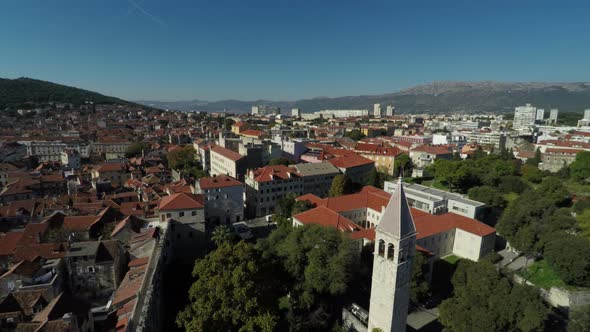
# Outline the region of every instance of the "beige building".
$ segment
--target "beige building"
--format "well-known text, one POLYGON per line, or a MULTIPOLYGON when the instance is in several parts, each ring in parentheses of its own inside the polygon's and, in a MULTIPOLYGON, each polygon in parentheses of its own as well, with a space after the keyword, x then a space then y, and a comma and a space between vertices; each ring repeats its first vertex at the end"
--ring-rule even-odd
POLYGON ((554 172, 556 172, 569 165, 575 161, 577 153, 585 150, 562 148, 546 148, 544 153, 542 154, 541 161, 538 166, 540 170, 554 172))
POLYGON ((249 213, 258 217, 276 212, 279 200, 289 193, 294 193, 300 196, 304 191, 304 181, 302 176, 295 167, 289 167, 282 165, 268 166, 248 171, 245 179, 246 187, 246 207, 249 213))
POLYGON ((220 146, 213 146, 210 150, 210 175, 227 175, 240 180, 245 172, 245 163, 246 161, 244 157, 238 153, 220 146))

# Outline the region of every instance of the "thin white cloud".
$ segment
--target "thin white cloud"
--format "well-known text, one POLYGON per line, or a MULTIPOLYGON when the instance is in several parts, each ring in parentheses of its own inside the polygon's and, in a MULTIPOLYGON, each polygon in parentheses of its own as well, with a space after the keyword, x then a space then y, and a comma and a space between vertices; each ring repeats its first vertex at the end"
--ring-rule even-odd
POLYGON ((140 4, 133 0, 128 0, 129 4, 133 7, 132 8, 136 10, 144 16, 156 23, 163 26, 165 25, 165 22, 157 17, 150 13, 141 6, 140 4))

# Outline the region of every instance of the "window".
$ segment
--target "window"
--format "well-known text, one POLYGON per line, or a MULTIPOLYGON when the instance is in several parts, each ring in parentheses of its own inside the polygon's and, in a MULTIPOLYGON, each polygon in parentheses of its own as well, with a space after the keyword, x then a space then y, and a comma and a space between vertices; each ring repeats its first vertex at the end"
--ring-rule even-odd
POLYGON ((197 211, 192 211, 191 214, 192 216, 196 216, 197 215, 197 211))
POLYGON ((89 266, 88 265, 87 270, 89 273, 94 273, 95 271, 94 267, 93 266, 89 266))
POLYGON ((184 216, 184 212, 179 212, 179 217, 183 217, 184 216))
POLYGON ((394 245, 391 243, 388 244, 387 253, 387 259, 392 260, 394 259, 394 245))
POLYGON ((379 240, 378 249, 378 255, 382 257, 384 256, 385 248, 385 242, 383 240, 379 240))
POLYGON ((171 213, 166 213, 166 217, 169 218, 171 218, 171 213))

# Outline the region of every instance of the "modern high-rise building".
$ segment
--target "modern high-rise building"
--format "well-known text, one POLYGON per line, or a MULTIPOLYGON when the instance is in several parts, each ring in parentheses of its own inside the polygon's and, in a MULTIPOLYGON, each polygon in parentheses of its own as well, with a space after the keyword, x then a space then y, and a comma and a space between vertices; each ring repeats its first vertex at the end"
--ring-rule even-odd
POLYGON ((260 106, 252 106, 251 114, 254 115, 276 115, 280 114, 280 108, 278 107, 272 106, 262 105, 260 106))
POLYGON ((544 117, 544 109, 537 109, 536 114, 536 121, 543 121, 544 117))
POLYGON ((584 118, 582 119, 586 120, 590 120, 590 109, 586 109, 584 112, 584 118))
POLYGON ((386 116, 391 117, 389 116, 394 116, 395 114, 395 107, 390 105, 388 105, 386 109, 386 116))
POLYGON ((515 108, 514 118, 513 123, 513 128, 516 130, 524 129, 534 125, 536 120, 537 112, 537 108, 528 103, 524 106, 520 106, 515 108))
POLYGON ((293 108, 291 111, 291 116, 294 117, 299 117, 301 116, 301 112, 299 108, 293 108))
POLYGON ((382 115, 382 109, 380 104, 374 104, 373 113, 374 117, 381 117, 382 115))
POLYGON ((555 123, 557 122, 559 110, 557 109, 551 109, 549 118, 550 122, 555 123))

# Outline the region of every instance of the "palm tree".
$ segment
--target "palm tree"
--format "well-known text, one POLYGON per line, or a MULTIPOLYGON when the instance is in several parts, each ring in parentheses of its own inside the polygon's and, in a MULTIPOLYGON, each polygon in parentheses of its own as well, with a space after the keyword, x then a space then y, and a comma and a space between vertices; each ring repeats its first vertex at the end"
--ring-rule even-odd
POLYGON ((223 243, 226 242, 230 241, 232 236, 232 232, 230 228, 226 225, 221 225, 216 227, 212 234, 211 238, 218 247, 223 243))

